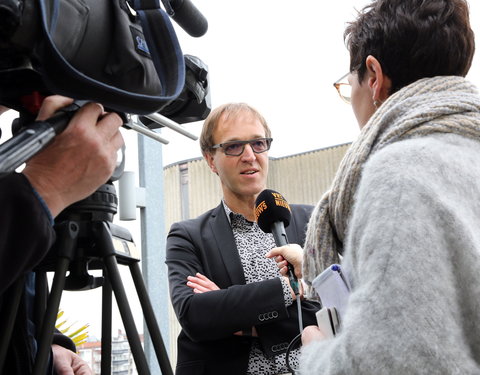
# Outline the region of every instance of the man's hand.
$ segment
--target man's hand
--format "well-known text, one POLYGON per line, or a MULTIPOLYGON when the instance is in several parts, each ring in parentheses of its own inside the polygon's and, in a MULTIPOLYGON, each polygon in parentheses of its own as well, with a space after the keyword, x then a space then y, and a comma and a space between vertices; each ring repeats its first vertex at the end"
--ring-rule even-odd
POLYGON ((281 247, 276 247, 269 251, 265 256, 268 258, 274 258, 280 271, 281 275, 287 275, 288 270, 287 267, 287 262, 291 264, 294 268, 295 275, 298 279, 302 279, 302 271, 303 251, 301 247, 297 244, 289 244, 281 247))
MULTIPOLYGON (((213 282, 205 276, 197 272, 195 276, 187 276, 187 286, 193 289, 194 293, 202 293, 210 291, 219 290, 220 288, 213 282)), ((255 327, 253 326, 251 331, 250 336, 257 337, 258 335, 255 327)), ((244 331, 238 331, 233 334, 239 336, 244 336, 244 331)))
POLYGON ((195 276, 188 276, 187 279, 187 286, 188 286, 193 289, 194 293, 201 293, 220 289, 215 283, 210 280, 205 276, 197 272, 195 276))
POLYGON ((55 344, 52 345, 53 357, 53 363, 55 371, 59 375, 93 375, 92 371, 84 360, 83 360, 75 353, 61 346, 55 344))
MULTIPOLYGON (((88 103, 77 111, 64 131, 54 139, 52 143, 28 161, 22 173, 27 177, 32 185, 44 200, 55 218, 64 208, 92 194, 98 187, 107 182, 115 168, 117 160, 117 152, 123 145, 123 138, 119 130, 122 123, 121 117, 113 113, 105 113, 101 104, 88 103)), ((50 96, 45 99, 36 120, 45 120, 52 116, 58 110, 72 103, 71 99, 59 96, 50 96)))

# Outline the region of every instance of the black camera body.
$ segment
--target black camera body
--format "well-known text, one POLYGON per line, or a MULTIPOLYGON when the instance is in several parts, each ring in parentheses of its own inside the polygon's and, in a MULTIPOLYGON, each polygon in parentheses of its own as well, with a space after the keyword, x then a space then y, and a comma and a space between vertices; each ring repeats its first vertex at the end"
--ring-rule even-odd
POLYGON ((134 10, 129 0, 0 0, 0 104, 22 112, 34 110, 45 96, 53 94, 68 96, 78 100, 100 101, 109 110, 141 115, 161 112, 162 108, 170 106, 169 114, 192 121, 203 119, 210 112, 209 89, 207 81, 208 71, 200 59, 184 56, 169 17, 160 7, 158 2, 136 1, 134 10), (187 85, 185 77, 194 74, 196 81, 187 85), (192 91, 192 87, 201 88, 199 92, 192 91))

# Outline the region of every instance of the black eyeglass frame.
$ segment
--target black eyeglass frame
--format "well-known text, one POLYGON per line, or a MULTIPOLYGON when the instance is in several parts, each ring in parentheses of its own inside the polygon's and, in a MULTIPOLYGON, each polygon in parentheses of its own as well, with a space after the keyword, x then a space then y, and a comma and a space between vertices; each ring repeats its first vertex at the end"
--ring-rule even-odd
POLYGON ((254 153, 259 154, 267 151, 270 149, 273 138, 267 137, 263 138, 258 138, 250 140, 240 141, 241 140, 227 142, 211 146, 211 149, 217 149, 221 148, 225 155, 232 156, 238 156, 242 155, 245 149, 245 145, 249 143, 252 150, 254 153), (236 154, 227 153, 226 148, 228 145, 238 144, 242 145, 242 147, 240 153, 236 154), (259 141, 266 141, 267 147, 265 150, 260 151, 256 151, 253 145, 251 144, 259 141))

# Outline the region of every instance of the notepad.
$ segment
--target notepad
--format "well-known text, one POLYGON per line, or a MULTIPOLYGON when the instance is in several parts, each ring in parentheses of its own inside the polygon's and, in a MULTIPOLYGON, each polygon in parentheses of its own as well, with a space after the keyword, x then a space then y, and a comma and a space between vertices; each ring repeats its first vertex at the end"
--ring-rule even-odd
POLYGON ((320 298, 323 308, 336 308, 340 323, 344 315, 348 302, 348 298, 351 288, 348 279, 345 274, 340 265, 336 264, 333 264, 326 269, 313 280, 312 285, 320 298))

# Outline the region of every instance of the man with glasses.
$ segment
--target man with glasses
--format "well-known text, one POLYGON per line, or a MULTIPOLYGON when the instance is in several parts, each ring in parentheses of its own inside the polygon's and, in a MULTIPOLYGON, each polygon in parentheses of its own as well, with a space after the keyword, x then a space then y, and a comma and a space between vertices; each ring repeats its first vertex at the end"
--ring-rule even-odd
MULTIPOLYGON (((177 375, 192 374, 280 374, 288 372, 286 357, 287 347, 299 333, 297 307, 294 294, 286 277, 282 277, 274 261, 265 257, 266 253, 275 246, 273 235, 262 231, 255 221, 254 209, 257 195, 266 188, 268 169, 268 153, 272 140, 270 130, 263 116, 253 108, 244 103, 232 103, 223 105, 214 110, 205 121, 200 139, 202 153, 210 168, 219 177, 223 193, 223 199, 220 205, 197 218, 173 224, 167 239, 167 260, 171 300, 182 329, 178 339, 177 375)), ((305 229, 313 207, 304 205, 292 205, 292 219, 286 230, 290 243, 304 244, 305 229)), ((315 313, 319 308, 318 304, 303 299, 302 304, 304 325, 316 323, 315 313)), ((295 369, 299 350, 297 346, 288 354, 289 365, 295 369)))

